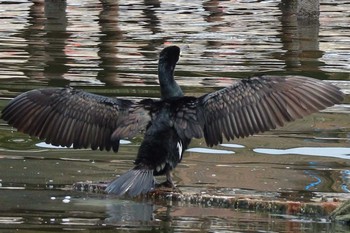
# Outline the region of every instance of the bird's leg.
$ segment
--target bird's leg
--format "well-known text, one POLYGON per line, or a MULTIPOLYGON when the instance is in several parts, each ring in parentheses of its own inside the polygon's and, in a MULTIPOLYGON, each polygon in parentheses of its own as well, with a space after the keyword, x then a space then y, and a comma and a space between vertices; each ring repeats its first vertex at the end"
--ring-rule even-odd
POLYGON ((166 175, 167 180, 165 182, 169 188, 174 188, 172 189, 176 188, 176 187, 173 181, 172 176, 172 172, 171 170, 167 170, 166 175))
POLYGON ((164 182, 157 185, 156 187, 161 189, 165 188, 163 189, 169 189, 170 191, 181 192, 175 185, 172 178, 172 172, 171 170, 167 170, 166 173, 166 179, 168 179, 164 182))

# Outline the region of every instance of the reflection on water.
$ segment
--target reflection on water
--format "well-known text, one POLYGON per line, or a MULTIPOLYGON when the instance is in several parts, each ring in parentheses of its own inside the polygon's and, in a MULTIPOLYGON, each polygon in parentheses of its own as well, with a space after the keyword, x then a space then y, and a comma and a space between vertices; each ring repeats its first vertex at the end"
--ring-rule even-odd
POLYGON ((260 148, 254 149, 255 152, 260 153, 271 154, 275 155, 292 154, 304 155, 317 156, 331 157, 345 159, 350 159, 350 147, 346 148, 340 147, 298 147, 300 148, 280 149, 271 149, 263 148, 265 149, 260 148))
MULTIPOLYGON (((183 54, 178 69, 179 82, 185 87, 200 84, 206 86, 227 85, 227 78, 247 76, 256 73, 294 74, 301 71, 309 76, 327 79, 349 79, 348 31, 346 21, 342 15, 347 15, 347 8, 342 8, 343 0, 337 4, 324 4, 321 8, 322 12, 320 22, 308 23, 298 21, 286 7, 278 1, 270 1, 260 2, 258 8, 255 3, 208 1, 178 1, 174 2, 164 1, 145 1, 141 3, 106 1, 99 2, 86 0, 81 4, 74 1, 48 1, 44 4, 36 0, 34 4, 23 3, 19 4, 2 4, 3 10, 8 15, 0 26, 0 34, 3 39, 0 64, 1 70, 1 78, 11 78, 20 83, 30 83, 32 87, 45 85, 62 86, 69 84, 75 86, 98 85, 111 86, 147 86, 146 90, 135 89, 133 94, 152 95, 152 85, 156 84, 156 62, 157 54, 165 42, 186 45, 187 49, 183 54), (27 82, 23 80, 29 78, 27 82)), ((29 90, 31 86, 21 87, 29 90)), ((17 87, 12 85, 11 90, 17 87)))
POLYGON ((206 148, 191 148, 186 150, 188 151, 186 152, 193 152, 202 153, 219 154, 234 154, 234 152, 233 151, 223 150, 214 149, 206 148))
MULTIPOLYGON (((55 146, 51 144, 49 144, 45 142, 38 142, 40 143, 36 143, 35 146, 42 148, 58 149, 64 149, 68 147, 56 146, 55 146)), ((131 143, 131 141, 127 140, 122 140, 124 139, 120 140, 120 145, 126 145, 131 143)), ((69 147, 72 148, 73 148, 73 146, 69 147)))
MULTIPOLYGON (((190 1, 146 0, 142 1, 88 0, 18 0, 14 1, 0 1, 1 16, 0 33, 0 103, 1 108, 17 94, 30 89, 49 86, 64 86, 69 85, 99 94, 136 98, 159 96, 157 76, 157 57, 160 50, 169 43, 184 47, 176 73, 177 79, 188 95, 199 95, 233 83, 235 79, 261 73, 283 75, 304 75, 327 80, 339 86, 348 96, 350 92, 349 7, 349 0, 322 1, 320 19, 312 22, 299 20, 295 17, 293 8, 285 0, 259 1, 190 1)), ((190 230, 208 232, 266 231, 285 232, 312 232, 347 231, 330 223, 325 219, 310 219, 293 216, 250 212, 204 206, 114 199, 103 195, 70 191, 72 183, 80 181, 107 181, 131 168, 141 139, 137 138, 122 144, 119 154, 53 147, 38 140, 16 132, 1 121, 0 134, 0 228, 18 232, 54 231, 88 229, 92 232, 126 231, 184 232, 190 230)), ((344 103, 270 133, 237 141, 233 144, 226 143, 212 149, 206 148, 204 141, 195 140, 175 172, 175 180, 181 189, 202 193, 211 192, 226 195, 236 195, 238 190, 252 190, 264 192, 267 198, 286 195, 286 200, 292 196, 297 200, 304 196, 313 196, 314 192, 349 193, 349 96, 344 103)))
POLYGON ((130 223, 134 222, 136 224, 140 222, 146 223, 154 220, 153 214, 154 210, 154 205, 149 203, 141 202, 141 203, 129 201, 117 201, 107 205, 107 210, 106 212, 108 216, 104 221, 105 224, 120 224, 124 222, 130 223))

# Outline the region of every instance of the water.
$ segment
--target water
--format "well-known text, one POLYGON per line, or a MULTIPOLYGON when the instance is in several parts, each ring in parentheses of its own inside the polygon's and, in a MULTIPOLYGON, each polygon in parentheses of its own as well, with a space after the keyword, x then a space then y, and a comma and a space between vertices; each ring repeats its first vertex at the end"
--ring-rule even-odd
MULTIPOLYGON (((203 140, 194 140, 182 163, 177 167, 174 178, 180 189, 189 192, 228 195, 257 193, 273 200, 284 196, 288 200, 314 199, 323 194, 348 196, 350 186, 349 101, 350 85, 350 35, 349 24, 350 2, 345 0, 333 1, 322 1, 319 25, 299 22, 287 14, 282 15, 280 1, 159 1, 155 0, 135 1, 95 1, 89 0, 47 1, 46 5, 38 1, 0 1, 0 103, 1 107, 19 93, 36 88, 67 85, 110 96, 137 97, 158 97, 157 64, 158 53, 165 45, 174 44, 182 46, 182 54, 176 72, 177 80, 188 95, 200 95, 230 84, 237 78, 260 74, 289 75, 304 75, 329 81, 339 86, 347 95, 344 103, 288 125, 281 129, 261 135, 229 142, 209 150, 203 140)), ((17 132, 1 121, 0 136, 0 232, 53 232, 79 230, 94 232, 144 232, 148 231, 161 232, 287 232, 347 232, 347 228, 329 222, 324 216, 314 217, 275 214, 197 204, 118 199, 107 195, 73 191, 70 185, 80 181, 107 181, 131 168, 141 137, 123 144, 118 154, 85 150, 75 150, 49 147, 38 140, 17 132)))

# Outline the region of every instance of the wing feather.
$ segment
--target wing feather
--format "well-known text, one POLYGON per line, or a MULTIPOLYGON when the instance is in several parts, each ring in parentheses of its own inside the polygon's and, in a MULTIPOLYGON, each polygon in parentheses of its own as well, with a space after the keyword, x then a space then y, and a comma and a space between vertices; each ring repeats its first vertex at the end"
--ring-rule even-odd
POLYGON ((276 121, 275 117, 272 112, 271 108, 268 103, 266 99, 267 98, 262 98, 260 102, 261 105, 263 110, 266 114, 266 118, 264 118, 264 122, 265 120, 269 129, 275 129, 276 127, 276 121))
POLYGON ((284 78, 275 76, 262 76, 242 80, 226 88, 204 95, 198 99, 198 115, 202 114, 203 118, 200 124, 203 129, 205 138, 208 145, 212 146, 222 142, 222 136, 229 139, 248 136, 257 133, 266 131, 283 125, 287 122, 295 120, 333 105, 341 102, 344 97, 342 92, 337 87, 323 81, 305 77, 297 76, 288 76, 284 78))
POLYGON ((231 136, 232 132, 230 132, 231 127, 232 129, 230 121, 227 117, 227 116, 222 119, 224 120, 223 125, 224 125, 228 126, 223 128, 223 133, 226 139, 226 140, 230 140, 230 134, 231 136))
POLYGON ((248 105, 246 107, 246 111, 250 121, 251 127, 251 134, 253 134, 255 132, 260 132, 260 128, 258 124, 257 119, 258 118, 254 117, 254 112, 253 114, 252 106, 248 105))
POLYGON ((119 147, 119 141, 122 137, 111 138, 112 133, 120 127, 125 128, 125 124, 131 124, 127 127, 134 129, 122 135, 132 136, 145 127, 145 126, 150 119, 148 115, 149 111, 144 109, 139 102, 101 96, 70 88, 48 88, 46 89, 37 89, 23 93, 12 100, 2 111, 2 118, 19 131, 38 137, 48 143, 69 147, 73 145, 73 148, 85 148, 113 150, 117 151, 119 147))
POLYGON ((235 119, 234 113, 233 112, 229 114, 228 113, 227 117, 230 121, 231 124, 230 124, 232 128, 230 128, 230 133, 231 133, 230 135, 233 140, 235 136, 236 137, 239 137, 238 127, 237 123, 235 119))

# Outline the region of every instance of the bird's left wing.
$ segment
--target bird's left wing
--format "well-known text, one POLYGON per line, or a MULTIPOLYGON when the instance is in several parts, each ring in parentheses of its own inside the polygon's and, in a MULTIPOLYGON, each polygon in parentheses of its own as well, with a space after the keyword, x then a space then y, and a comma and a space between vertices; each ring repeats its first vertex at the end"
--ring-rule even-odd
POLYGON ((21 94, 13 99, 9 103, 2 111, 1 119, 2 118, 21 132, 44 139, 48 143, 55 145, 78 148, 87 148, 118 151, 120 137, 112 139, 111 136, 119 127, 125 127, 125 120, 128 119, 129 126, 127 126, 130 130, 118 136, 131 136, 135 134, 147 124, 149 118, 143 110, 143 106, 134 101, 107 97, 89 93, 84 91, 71 88, 47 88, 45 89, 36 89, 21 94))

